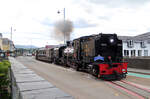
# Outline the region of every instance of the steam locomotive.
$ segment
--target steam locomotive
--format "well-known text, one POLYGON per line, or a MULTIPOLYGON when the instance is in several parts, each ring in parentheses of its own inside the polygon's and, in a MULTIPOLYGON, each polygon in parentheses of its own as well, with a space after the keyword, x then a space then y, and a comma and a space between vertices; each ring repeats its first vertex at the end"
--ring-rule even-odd
POLYGON ((125 62, 123 62, 122 49, 122 41, 118 39, 116 34, 105 34, 99 33, 101 34, 95 35, 85 36, 75 39, 71 42, 67 42, 67 45, 62 46, 50 49, 41 50, 37 50, 36 55, 36 59, 52 62, 56 64, 59 64, 74 68, 75 69, 78 71, 79 70, 83 70, 87 71, 96 77, 101 78, 108 80, 125 78, 127 73, 127 63, 125 62), (42 52, 42 56, 41 54, 42 52))

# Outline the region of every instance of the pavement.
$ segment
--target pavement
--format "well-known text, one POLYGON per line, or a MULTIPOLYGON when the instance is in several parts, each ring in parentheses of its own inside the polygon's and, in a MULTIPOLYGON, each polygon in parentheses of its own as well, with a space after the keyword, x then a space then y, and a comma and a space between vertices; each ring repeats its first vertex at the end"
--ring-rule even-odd
POLYGON ((29 69, 25 66, 19 62, 15 59, 11 57, 9 57, 9 61, 11 62, 11 67, 12 89, 12 99, 74 99, 73 97, 66 93, 61 90, 43 78, 38 75, 33 71, 29 69))
POLYGON ((140 69, 132 68, 128 68, 128 72, 138 73, 143 74, 150 75, 150 70, 140 69))

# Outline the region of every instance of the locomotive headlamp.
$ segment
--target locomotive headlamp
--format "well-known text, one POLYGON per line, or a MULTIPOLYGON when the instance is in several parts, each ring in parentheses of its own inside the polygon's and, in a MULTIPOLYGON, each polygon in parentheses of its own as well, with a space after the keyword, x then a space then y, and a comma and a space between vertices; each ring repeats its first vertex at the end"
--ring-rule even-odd
POLYGON ((122 69, 122 72, 126 72, 126 69, 122 69))
POLYGON ((114 41, 114 39, 110 39, 110 43, 113 43, 114 41))

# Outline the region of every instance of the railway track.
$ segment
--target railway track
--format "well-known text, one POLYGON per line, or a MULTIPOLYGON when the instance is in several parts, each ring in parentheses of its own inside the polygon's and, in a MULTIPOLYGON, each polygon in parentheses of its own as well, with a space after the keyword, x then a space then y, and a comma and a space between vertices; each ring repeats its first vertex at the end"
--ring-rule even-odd
POLYGON ((144 87, 131 82, 120 80, 122 81, 108 81, 107 84, 112 85, 110 86, 122 92, 123 93, 124 93, 130 97, 134 99, 150 99, 150 89, 148 88, 146 88, 144 87))

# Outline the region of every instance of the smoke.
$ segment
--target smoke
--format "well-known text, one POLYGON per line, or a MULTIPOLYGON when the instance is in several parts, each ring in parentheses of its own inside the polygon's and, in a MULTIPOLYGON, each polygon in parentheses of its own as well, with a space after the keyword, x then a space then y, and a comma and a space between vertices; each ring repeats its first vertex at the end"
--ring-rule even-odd
POLYGON ((63 19, 62 21, 58 21, 55 23, 54 32, 55 38, 60 41, 64 41, 64 33, 65 35, 65 41, 66 41, 70 40, 70 36, 72 31, 73 31, 73 23, 71 21, 67 20, 64 21, 63 19))

